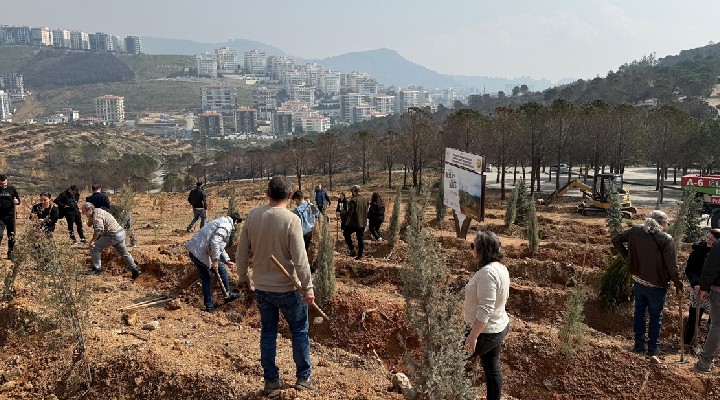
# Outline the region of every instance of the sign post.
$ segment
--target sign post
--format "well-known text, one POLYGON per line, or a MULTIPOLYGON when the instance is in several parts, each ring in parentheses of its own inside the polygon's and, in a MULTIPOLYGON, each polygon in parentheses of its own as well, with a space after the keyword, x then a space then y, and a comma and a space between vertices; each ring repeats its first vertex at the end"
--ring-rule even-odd
POLYGON ((443 181, 444 189, 444 205, 452 209, 455 222, 456 236, 465 239, 472 219, 479 221, 484 221, 485 191, 485 177, 483 173, 485 166, 485 157, 450 148, 446 148, 445 154, 444 177, 443 181))

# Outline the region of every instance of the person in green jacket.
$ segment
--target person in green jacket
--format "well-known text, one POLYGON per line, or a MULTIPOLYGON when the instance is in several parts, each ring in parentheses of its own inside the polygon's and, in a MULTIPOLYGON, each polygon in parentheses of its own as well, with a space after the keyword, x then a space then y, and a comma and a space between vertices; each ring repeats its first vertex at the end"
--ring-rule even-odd
POLYGON ((344 237, 349 249, 349 255, 358 260, 362 258, 364 246, 363 239, 364 232, 367 225, 368 207, 368 200, 360 194, 360 186, 354 184, 350 189, 352 196, 348 203, 348 208, 341 215, 346 219, 345 230, 343 231, 344 237), (358 245, 358 250, 356 254, 351 236, 355 232, 358 245))

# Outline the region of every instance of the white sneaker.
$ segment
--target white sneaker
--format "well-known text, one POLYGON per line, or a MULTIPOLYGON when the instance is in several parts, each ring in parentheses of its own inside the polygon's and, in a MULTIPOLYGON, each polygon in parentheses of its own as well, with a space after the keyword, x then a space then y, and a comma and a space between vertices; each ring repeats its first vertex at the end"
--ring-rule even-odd
POLYGON ((379 239, 378 237, 378 242, 383 242, 383 238, 381 236, 379 239))

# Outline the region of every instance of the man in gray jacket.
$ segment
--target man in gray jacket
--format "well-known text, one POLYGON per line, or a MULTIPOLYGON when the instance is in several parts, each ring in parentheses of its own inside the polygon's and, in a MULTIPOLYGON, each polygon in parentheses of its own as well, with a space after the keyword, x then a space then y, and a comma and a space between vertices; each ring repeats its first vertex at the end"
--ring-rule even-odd
MULTIPOLYGON (((226 292, 230 294, 230 288, 227 270, 223 264, 234 267, 235 263, 231 261, 225 249, 235 229, 242 219, 238 213, 231 213, 230 215, 221 217, 204 225, 185 245, 189 252, 189 257, 198 269, 201 280, 205 308, 209 313, 219 306, 212 300, 212 276, 218 272, 226 292)), ((238 294, 232 293, 223 299, 227 303, 238 298, 238 294)))
POLYGON ((662 314, 669 281, 674 283, 677 297, 682 295, 682 283, 679 278, 675 245, 673 238, 663 231, 668 225, 668 219, 666 214, 659 210, 654 210, 642 226, 635 226, 613 237, 612 242, 614 246, 624 258, 628 259, 630 273, 634 282, 633 290, 635 301, 633 329, 635 341, 633 352, 643 352, 647 351, 647 355, 652 356, 662 354, 658 344, 662 323, 662 314), (650 315, 646 338, 646 330, 645 317, 646 313, 650 315))

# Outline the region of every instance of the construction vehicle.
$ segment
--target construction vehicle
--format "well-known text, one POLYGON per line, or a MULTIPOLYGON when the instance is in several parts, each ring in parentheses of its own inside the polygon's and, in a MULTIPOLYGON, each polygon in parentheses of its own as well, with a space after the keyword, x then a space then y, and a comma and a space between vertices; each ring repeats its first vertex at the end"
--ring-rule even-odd
POLYGON ((611 186, 615 186, 616 196, 620 196, 621 210, 625 218, 630 218, 637 212, 631 203, 629 192, 623 185, 623 178, 621 174, 598 174, 595 181, 594 188, 576 179, 569 181, 563 186, 552 193, 542 203, 548 205, 558 198, 563 196, 569 190, 573 188, 579 189, 583 194, 583 201, 577 206, 577 212, 583 215, 591 215, 606 214, 607 210, 610 206, 611 186))
POLYGON ((702 197, 703 207, 702 213, 709 215, 711 229, 720 227, 720 175, 711 175, 689 174, 681 177, 681 188, 690 187, 695 191, 697 197, 702 197))

